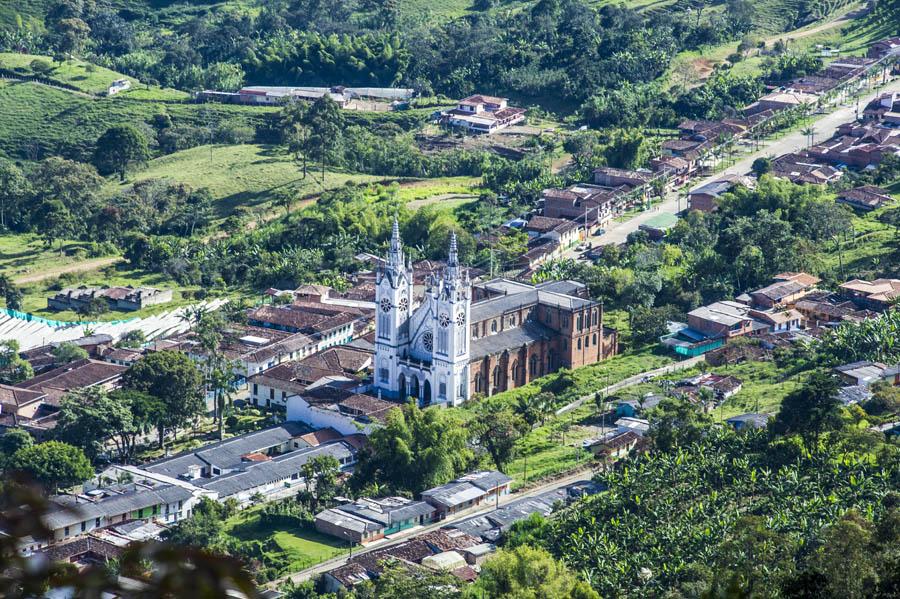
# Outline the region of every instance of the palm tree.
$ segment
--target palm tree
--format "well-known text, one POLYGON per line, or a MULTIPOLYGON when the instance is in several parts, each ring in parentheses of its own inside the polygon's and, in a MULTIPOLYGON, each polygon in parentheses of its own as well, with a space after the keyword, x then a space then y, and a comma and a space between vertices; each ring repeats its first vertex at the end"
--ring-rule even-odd
POLYGON ((807 137, 807 149, 810 148, 814 141, 815 129, 811 126, 802 129, 801 133, 807 137))

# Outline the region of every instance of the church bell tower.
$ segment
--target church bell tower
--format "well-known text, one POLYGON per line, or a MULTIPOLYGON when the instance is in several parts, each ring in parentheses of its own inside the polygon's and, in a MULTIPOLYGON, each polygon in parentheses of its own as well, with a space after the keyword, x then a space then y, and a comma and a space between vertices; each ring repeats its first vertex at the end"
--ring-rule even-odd
POLYGON ((378 267, 376 275, 376 329, 375 386, 389 397, 399 397, 402 391, 399 387, 399 360, 405 353, 409 340, 409 321, 412 304, 413 279, 411 266, 405 259, 399 229, 399 224, 395 217, 387 260, 378 267))

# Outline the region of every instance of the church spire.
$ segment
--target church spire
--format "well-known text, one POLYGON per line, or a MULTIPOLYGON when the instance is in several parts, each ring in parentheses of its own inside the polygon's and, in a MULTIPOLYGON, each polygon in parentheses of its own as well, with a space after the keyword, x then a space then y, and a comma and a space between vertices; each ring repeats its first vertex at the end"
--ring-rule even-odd
POLYGON ((392 233, 390 245, 389 260, 389 264, 397 268, 402 268, 404 264, 398 219, 395 216, 392 227, 392 233))
POLYGON ((458 258, 457 237, 455 231, 451 231, 449 251, 448 265, 452 267, 456 267, 459 265, 458 258))
POLYGON ((458 279, 460 274, 457 238, 455 231, 451 231, 447 264, 445 271, 445 280, 450 281, 458 279))

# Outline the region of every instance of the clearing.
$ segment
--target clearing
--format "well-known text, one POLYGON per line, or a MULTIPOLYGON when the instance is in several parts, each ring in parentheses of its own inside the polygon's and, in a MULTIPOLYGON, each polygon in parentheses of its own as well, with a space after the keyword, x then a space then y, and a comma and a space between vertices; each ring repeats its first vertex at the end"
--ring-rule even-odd
POLYGON ((9 277, 17 284, 32 283, 68 272, 97 268, 108 265, 121 259, 113 256, 90 258, 88 253, 90 244, 85 242, 69 241, 56 242, 51 249, 47 247, 42 237, 36 234, 0 234, 0 273, 9 277))

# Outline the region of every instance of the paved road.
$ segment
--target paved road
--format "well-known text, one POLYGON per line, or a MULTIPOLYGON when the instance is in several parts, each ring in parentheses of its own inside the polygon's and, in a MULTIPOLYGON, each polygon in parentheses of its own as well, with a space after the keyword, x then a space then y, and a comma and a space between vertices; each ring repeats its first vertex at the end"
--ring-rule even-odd
MULTIPOLYGON (((358 555, 398 545, 418 536, 446 526, 452 523, 493 512, 497 509, 498 504, 493 503, 479 510, 469 511, 449 517, 442 521, 426 526, 409 530, 406 534, 400 533, 387 542, 377 543, 369 547, 354 550, 353 554, 358 555)), ((580 472, 530 488, 525 491, 510 494, 499 499, 499 506, 504 506, 511 502, 530 497, 549 491, 557 489, 582 481, 591 480, 591 471, 580 471, 580 472)), ((295 583, 302 582, 318 575, 335 569, 347 563, 350 555, 344 555, 326 561, 296 573, 272 581, 265 586, 275 589, 289 580, 295 583)))
MULTIPOLYGON (((753 161, 760 157, 773 157, 806 148, 806 136, 799 131, 793 131, 775 140, 768 142, 758 150, 746 154, 732 165, 723 170, 709 176, 697 179, 691 182, 691 189, 720 178, 725 175, 736 174, 745 174, 750 172, 753 161)), ((620 244, 625 242, 629 234, 638 230, 640 225, 662 212, 674 214, 680 209, 686 208, 684 199, 679 202, 678 194, 673 192, 661 203, 654 206, 651 210, 642 212, 625 221, 619 222, 612 222, 607 226, 605 235, 589 238, 594 245, 620 244)), ((856 115, 856 103, 852 102, 818 119, 813 126, 815 130, 815 140, 823 140, 831 137, 841 124, 852 121, 856 115)), ((884 87, 861 98, 859 103, 860 109, 880 93, 887 91, 900 91, 900 79, 890 82, 884 87)), ((573 250, 568 251, 564 256, 573 258, 578 254, 573 250)))

